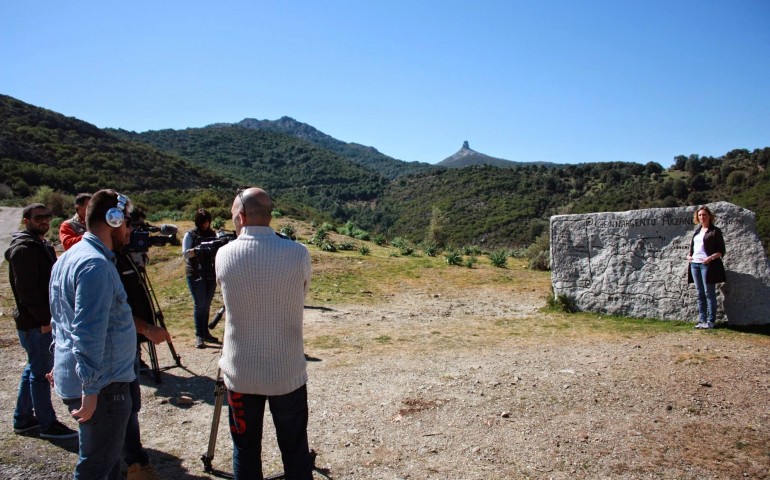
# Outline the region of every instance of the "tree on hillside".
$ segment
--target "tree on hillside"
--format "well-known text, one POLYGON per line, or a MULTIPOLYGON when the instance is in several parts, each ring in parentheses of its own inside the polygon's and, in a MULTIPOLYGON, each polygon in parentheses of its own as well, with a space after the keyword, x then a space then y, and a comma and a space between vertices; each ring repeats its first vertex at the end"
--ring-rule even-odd
POLYGON ((434 205, 431 212, 431 218, 425 238, 425 243, 434 245, 442 248, 446 246, 447 237, 446 226, 446 216, 440 208, 434 205))

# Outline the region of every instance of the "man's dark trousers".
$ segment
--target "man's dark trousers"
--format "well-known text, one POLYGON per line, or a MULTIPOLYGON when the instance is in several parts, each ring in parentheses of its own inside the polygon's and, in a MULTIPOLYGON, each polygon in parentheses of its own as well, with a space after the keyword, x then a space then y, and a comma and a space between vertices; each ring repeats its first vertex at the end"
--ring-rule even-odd
POLYGON ((313 459, 309 451, 307 432, 308 416, 307 389, 305 384, 298 389, 285 395, 271 396, 244 394, 228 391, 229 421, 234 446, 233 459, 234 478, 243 480, 250 479, 263 480, 261 461, 261 445, 265 402, 269 403, 276 431, 278 445, 281 452, 286 480, 312 480, 313 459))

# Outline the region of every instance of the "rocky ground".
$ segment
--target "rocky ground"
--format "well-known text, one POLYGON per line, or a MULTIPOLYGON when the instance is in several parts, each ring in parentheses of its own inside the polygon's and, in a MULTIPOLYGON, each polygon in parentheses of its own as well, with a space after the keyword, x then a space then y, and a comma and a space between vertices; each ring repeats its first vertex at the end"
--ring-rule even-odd
MULTIPOLYGON (((525 323, 539 305, 532 299, 509 299, 499 303, 484 299, 484 294, 464 300, 421 294, 393 297, 388 304, 373 307, 345 306, 307 311, 311 445, 318 453, 317 464, 338 479, 637 478, 769 478, 770 463, 770 343, 765 335, 732 331, 605 334, 585 337, 574 336, 567 324, 541 337, 511 335, 518 317, 525 323)), ((167 478, 206 478, 200 458, 207 450, 213 415, 213 388, 218 350, 194 350, 187 344, 175 344, 185 367, 163 371, 160 385, 144 376, 142 423, 145 444, 150 450, 156 468, 167 478)), ((2 478, 70 478, 76 446, 13 435, 10 419, 19 371, 24 363, 21 350, 4 320, 2 335, 2 401, 0 471, 2 478)), ((224 416, 212 460, 216 469, 229 470, 231 449, 224 416)), ((281 468, 271 432, 265 440, 265 470, 276 472, 281 468)), ((175 365, 166 347, 158 348, 161 366, 175 365)))

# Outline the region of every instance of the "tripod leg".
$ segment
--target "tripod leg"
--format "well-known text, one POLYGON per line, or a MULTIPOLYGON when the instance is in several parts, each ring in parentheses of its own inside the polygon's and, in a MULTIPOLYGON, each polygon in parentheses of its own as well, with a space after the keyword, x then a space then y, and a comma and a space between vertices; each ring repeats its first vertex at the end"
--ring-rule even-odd
MULTIPOLYGON (((177 366, 181 367, 182 365, 181 361, 181 357, 176 351, 170 339, 166 343, 168 344, 169 350, 172 356, 175 361, 177 366)), ((156 320, 159 326, 164 329, 168 331, 166 326, 164 320, 162 312, 158 309, 156 313, 156 320)))
POLYGON ((182 365, 181 361, 181 357, 176 351, 170 339, 167 342, 170 352, 176 363, 176 366, 181 367, 182 365))
POLYGON ((156 383, 160 383, 160 369, 158 360, 157 355, 157 351, 154 344, 150 341, 146 341, 146 346, 150 359, 150 363, 152 375, 153 378, 156 383))
POLYGON ((222 407, 223 406, 226 389, 224 382, 221 376, 221 370, 218 370, 217 375, 217 379, 214 390, 215 396, 214 409, 210 434, 207 452, 201 457, 201 459, 204 465, 204 471, 210 473, 214 471, 212 467, 212 461, 214 457, 222 407))

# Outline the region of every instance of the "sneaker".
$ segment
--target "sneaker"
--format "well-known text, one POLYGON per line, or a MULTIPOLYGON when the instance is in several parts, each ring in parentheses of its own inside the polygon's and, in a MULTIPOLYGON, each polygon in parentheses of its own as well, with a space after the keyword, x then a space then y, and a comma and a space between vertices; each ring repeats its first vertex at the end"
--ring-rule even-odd
POLYGON ((205 348, 204 341, 203 337, 197 336, 196 337, 195 348, 201 349, 205 348))
POLYGON ((211 343, 218 344, 220 343, 219 339, 215 337, 209 333, 206 334, 206 335, 201 338, 206 342, 211 343))
POLYGON ((697 329, 702 329, 706 328, 707 323, 705 322, 700 322, 696 324, 694 328, 697 329))
POLYGON ((39 428, 40 426, 39 421, 33 416, 29 421, 24 424, 20 425, 14 425, 13 431, 17 434, 25 433, 39 428))
POLYGON ((715 328, 715 323, 713 322, 707 322, 703 328, 706 329, 711 329, 715 328))
POLYGON ((128 467, 126 478, 126 480, 162 480, 158 474, 150 464, 145 465, 141 465, 138 463, 134 463, 128 467))
POLYGON ((71 429, 65 425, 58 421, 54 421, 54 423, 45 430, 41 431, 40 437, 46 439, 69 439, 78 437, 78 431, 71 429))

